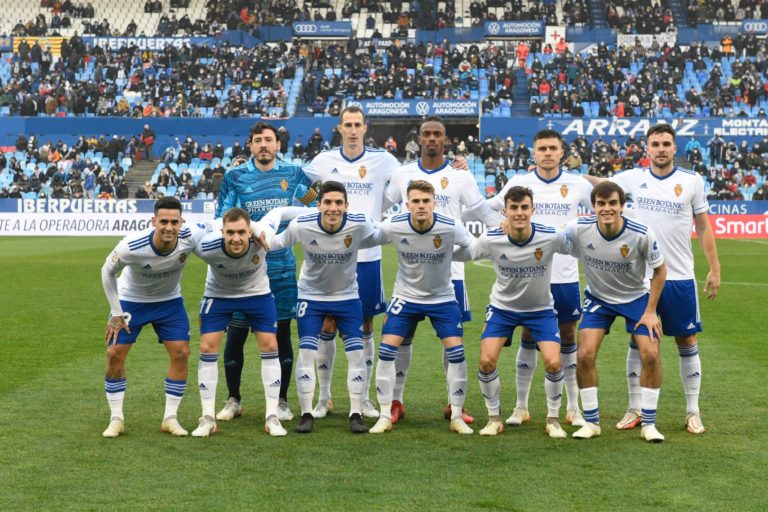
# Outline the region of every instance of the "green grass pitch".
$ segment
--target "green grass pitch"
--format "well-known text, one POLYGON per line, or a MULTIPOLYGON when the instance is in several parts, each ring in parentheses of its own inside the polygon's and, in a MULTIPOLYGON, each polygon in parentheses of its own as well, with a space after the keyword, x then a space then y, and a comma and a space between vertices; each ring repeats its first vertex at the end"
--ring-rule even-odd
MULTIPOLYGON (((616 323, 598 358, 603 438, 588 441, 550 440, 544 433, 545 404, 541 363, 530 395, 534 422, 494 438, 450 434, 442 413, 446 397, 440 347, 427 323, 419 329, 406 394, 407 417, 387 436, 355 436, 347 431, 344 358, 339 351, 333 391, 338 412, 316 423, 315 434, 274 439, 263 433, 263 401, 255 342, 247 343, 243 418, 220 425, 220 433, 208 439, 176 438, 158 433, 164 404, 163 381, 168 356, 147 328, 128 358, 127 434, 113 441, 100 437, 109 417, 103 390, 104 343, 102 339, 108 308, 100 283, 100 266, 118 239, 110 238, 2 238, 0 246, 0 510, 450 510, 757 510, 761 508, 768 441, 763 429, 768 415, 764 313, 768 304, 768 241, 718 241, 724 282, 716 302, 701 300, 705 331, 699 340, 704 370, 701 406, 708 433, 697 437, 684 432, 684 402, 673 341, 665 339, 661 350, 665 377, 657 424, 668 440, 658 446, 644 443, 637 432, 619 432, 612 427, 627 405, 624 366, 626 336, 616 323)), ((493 273, 491 268, 469 263, 466 271, 475 320, 465 326, 470 383, 467 406, 481 428, 487 418, 475 376, 479 354, 478 338, 493 273)), ((180 413, 180 422, 191 432, 201 411, 196 386, 198 340, 196 310, 204 282, 204 264, 192 258, 184 275, 183 290, 193 327, 189 385, 180 413)), ((503 352, 500 364, 503 415, 514 406, 514 349, 503 352)), ((385 276, 390 290, 396 267, 390 247, 385 250, 385 276)), ((699 282, 703 282, 706 264, 695 241, 699 282)), ((221 370, 217 406, 227 397, 221 370)), ((293 382, 288 396, 295 412, 298 408, 293 382)))

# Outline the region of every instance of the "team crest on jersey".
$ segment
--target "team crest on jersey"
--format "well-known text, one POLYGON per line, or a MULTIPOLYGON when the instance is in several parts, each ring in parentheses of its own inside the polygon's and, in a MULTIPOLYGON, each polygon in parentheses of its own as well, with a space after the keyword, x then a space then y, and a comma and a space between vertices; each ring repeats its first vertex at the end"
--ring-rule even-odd
POLYGON ((181 254, 179 258, 179 260, 182 264, 183 263, 185 262, 187 258, 187 254, 181 254))
POLYGON ((435 236, 433 239, 433 243, 435 248, 438 249, 442 246, 442 237, 441 239, 440 235, 435 235, 435 236))
POLYGON ((447 177, 443 177, 440 182, 443 189, 446 189, 449 183, 449 179, 447 177))
POLYGON ((562 197, 565 198, 568 194, 569 190, 567 185, 565 184, 563 184, 560 188, 560 192, 562 197))
POLYGON ((674 190, 675 193, 678 198, 682 193, 683 191, 683 189, 682 185, 678 183, 678 184, 675 185, 674 190))
POLYGON ((345 247, 349 248, 351 245, 353 240, 352 236, 348 234, 344 239, 344 243, 345 247))
POLYGON ((362 180, 363 177, 364 179, 367 174, 367 168, 364 166, 360 166, 358 170, 359 175, 362 180))
POLYGON ((283 178, 280 183, 280 186, 281 188, 284 192, 287 191, 288 185, 288 181, 284 178, 283 178))
POLYGON ((259 265, 260 259, 259 255, 254 255, 252 258, 252 263, 257 266, 259 265))
POLYGON ((623 244, 620 248, 620 252, 623 258, 626 258, 630 251, 630 247, 626 244, 623 244))
POLYGON ((537 261, 540 261, 542 258, 544 254, 542 249, 541 248, 537 248, 534 253, 534 255, 537 261))
POLYGON ((111 255, 111 258, 112 262, 117 262, 119 258, 117 251, 113 251, 111 255))

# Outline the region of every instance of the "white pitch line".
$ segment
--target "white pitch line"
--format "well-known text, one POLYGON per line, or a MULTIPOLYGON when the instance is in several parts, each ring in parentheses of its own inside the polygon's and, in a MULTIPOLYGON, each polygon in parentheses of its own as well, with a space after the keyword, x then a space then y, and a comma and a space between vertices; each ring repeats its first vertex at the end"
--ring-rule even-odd
MULTIPOLYGON (((723 285, 744 286, 751 286, 764 287, 768 287, 768 283, 743 282, 721 282, 721 288, 723 285)), ((704 281, 698 281, 702 286, 707 283, 704 281)))

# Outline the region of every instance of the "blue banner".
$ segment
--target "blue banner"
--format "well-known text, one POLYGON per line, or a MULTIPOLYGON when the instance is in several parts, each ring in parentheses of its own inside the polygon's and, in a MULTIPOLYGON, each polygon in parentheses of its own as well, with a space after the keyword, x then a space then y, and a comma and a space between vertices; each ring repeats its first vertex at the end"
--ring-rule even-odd
POLYGON ((760 19, 744 19, 742 22, 742 30, 749 33, 753 33, 757 35, 765 35, 768 31, 768 20, 760 19))
POLYGON ((479 113, 479 103, 474 100, 361 100, 347 102, 347 106, 357 106, 361 108, 367 117, 410 117, 415 116, 420 117, 432 115, 447 117, 455 116, 470 117, 477 117, 479 113))
POLYGON ((326 22, 327 21, 301 21, 292 23, 294 37, 306 38, 323 37, 342 37, 344 38, 352 36, 352 29, 351 22, 347 21, 326 22))
POLYGON ((500 37, 537 36, 544 37, 545 26, 543 21, 486 21, 484 25, 484 35, 488 38, 500 37))
POLYGON ((82 37, 83 42, 89 47, 98 46, 110 50, 115 50, 134 45, 143 50, 162 50, 167 47, 172 46, 180 49, 184 44, 193 45, 207 44, 210 46, 216 44, 216 38, 208 37, 94 37, 82 37))
POLYGON ((709 214, 716 215, 768 215, 768 201, 722 201, 714 200, 709 202, 709 214))

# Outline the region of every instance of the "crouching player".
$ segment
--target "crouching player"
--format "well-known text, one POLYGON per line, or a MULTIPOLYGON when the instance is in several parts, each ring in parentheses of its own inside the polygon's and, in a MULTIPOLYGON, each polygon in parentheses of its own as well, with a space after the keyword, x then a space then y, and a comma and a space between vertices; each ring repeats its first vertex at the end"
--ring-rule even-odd
POLYGON ((641 436, 648 442, 661 442, 665 438, 654 425, 661 381, 659 340, 661 336, 661 326, 656 314, 656 307, 666 279, 666 267, 654 233, 648 226, 622 216, 625 200, 624 191, 614 182, 602 182, 592 189, 591 198, 595 215, 574 220, 567 224, 566 235, 571 245, 571 254, 582 259, 588 285, 585 291, 584 313, 579 332, 577 376, 586 424, 572 435, 579 440, 599 436, 601 432, 598 404, 598 379, 595 362, 601 342, 617 316, 625 317, 626 332, 633 334, 639 348, 642 365, 641 382, 642 427, 641 436), (645 277, 647 267, 652 267, 653 273, 650 288, 645 277))
POLYGON ((494 262, 496 276, 486 313, 486 323, 481 338, 480 368, 477 376, 489 415, 488 423, 479 434, 491 436, 504 432, 500 414, 500 381, 497 371, 497 363, 503 347, 518 326, 527 328, 542 355, 546 371, 545 386, 548 410, 545 430, 552 439, 568 437, 559 422, 564 377, 560 357, 560 335, 558 329, 558 321, 550 288, 553 257, 555 253, 568 254, 569 249, 564 232, 558 231, 553 227, 530 222, 534 213, 533 194, 529 189, 521 186, 513 186, 504 196, 504 213, 511 234, 505 234, 500 228, 490 229, 468 248, 457 249, 453 258, 462 260, 487 258, 494 262))
POLYGON ((160 431, 177 436, 186 436, 187 432, 177 421, 177 412, 185 390, 188 371, 190 328, 181 293, 180 280, 187 260, 206 230, 183 228, 182 207, 178 199, 164 196, 155 203, 152 227, 124 238, 109 256, 102 268, 102 283, 111 310, 111 314, 105 332, 107 344, 107 359, 105 373, 105 390, 111 413, 109 426, 102 435, 111 439, 125 432, 123 406, 127 383, 125 363, 129 351, 145 325, 151 324, 169 354, 170 363, 165 382, 166 405, 160 431))
POLYGON ((428 181, 414 180, 408 185, 406 193, 408 213, 395 216, 381 223, 377 239, 381 243, 393 242, 397 250, 399 266, 395 282, 393 296, 387 309, 387 318, 383 327, 376 373, 377 394, 381 409, 380 418, 369 432, 378 434, 392 430, 392 412, 393 394, 396 378, 395 361, 399 347, 406 336, 414 330, 418 322, 428 317, 444 346, 448 361, 446 376, 449 393, 451 414, 450 430, 463 434, 472 434, 472 430, 461 416, 467 388, 467 368, 464 354, 462 317, 451 280, 452 253, 454 245, 468 246, 473 238, 460 223, 451 218, 435 213, 435 189, 428 181))
MULTIPOLYGON (((362 335, 363 315, 356 274, 358 250, 365 242, 371 241, 378 228, 371 218, 361 213, 347 213, 348 199, 345 187, 339 182, 327 181, 319 188, 318 211, 294 218, 285 230, 269 242, 269 250, 280 250, 301 243, 304 255, 298 285, 297 319, 300 342, 296 372, 296 383, 301 409, 301 419, 294 431, 307 434, 313 431, 312 403, 316 384, 315 364, 318 348, 318 337, 326 316, 333 318, 343 340, 348 363, 347 384, 350 400, 349 425, 352 433, 368 433, 368 428, 362 420, 362 409, 367 387, 366 368, 362 335)), ((285 210, 279 208, 269 213, 285 210)))
MULTIPOLYGON (((281 376, 276 335, 277 326, 275 299, 270 289, 267 273, 266 252, 259 244, 252 241, 252 227, 259 226, 251 222, 248 212, 240 208, 232 208, 224 213, 221 222, 221 228, 207 234, 197 246, 195 253, 208 264, 205 289, 200 308, 201 335, 198 380, 202 406, 202 415, 198 428, 191 433, 195 437, 206 437, 218 430, 215 420, 215 402, 218 379, 218 354, 225 330, 234 313, 241 313, 254 333, 261 353, 261 377, 266 398, 265 431, 272 436, 285 436, 286 432, 278 419, 278 406, 281 376)), ((265 216, 259 224, 280 224, 280 215, 276 209, 265 216)), ((293 210, 305 211, 304 207, 293 210)))

